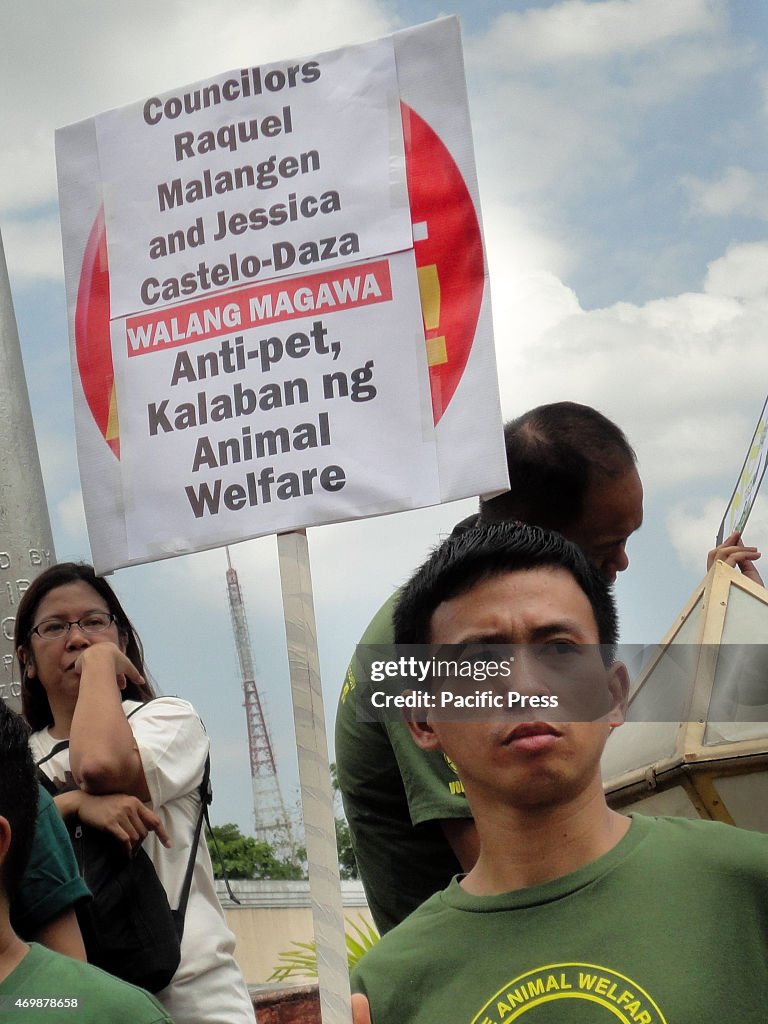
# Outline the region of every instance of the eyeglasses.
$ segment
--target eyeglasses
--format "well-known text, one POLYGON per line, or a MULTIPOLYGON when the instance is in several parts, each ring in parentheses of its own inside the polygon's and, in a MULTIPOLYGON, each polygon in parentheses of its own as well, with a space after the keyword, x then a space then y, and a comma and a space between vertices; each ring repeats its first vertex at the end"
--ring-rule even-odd
POLYGON ((53 618, 44 620, 31 630, 31 634, 36 634, 44 640, 55 640, 67 635, 73 625, 77 625, 80 630, 87 635, 96 634, 106 631, 116 619, 115 613, 99 612, 91 612, 79 619, 69 621, 53 618))

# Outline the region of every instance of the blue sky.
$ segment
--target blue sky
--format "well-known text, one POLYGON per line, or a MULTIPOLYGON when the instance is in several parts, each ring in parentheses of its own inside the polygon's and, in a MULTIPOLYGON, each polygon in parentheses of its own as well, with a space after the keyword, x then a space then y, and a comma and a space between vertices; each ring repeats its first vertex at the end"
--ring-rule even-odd
MULTIPOLYGON (((630 545, 631 567, 616 584, 625 640, 650 643, 661 637, 699 580, 768 387, 768 347, 764 343, 768 297, 768 54, 768 12, 761 0, 569 0, 537 3, 250 0, 118 4, 0 0, 0 131, 0 217, 58 558, 89 558, 76 461, 53 147, 54 128, 230 68, 307 54, 367 39, 450 12, 460 14, 490 273, 503 413, 509 418, 542 401, 573 399, 595 405, 623 426, 638 453, 646 494, 646 524, 630 545)), ((251 825, 250 786, 240 683, 227 606, 224 550, 120 571, 113 579, 144 640, 149 664, 162 691, 184 695, 198 707, 213 739, 215 797, 213 820, 251 825)), ((329 721, 348 656, 373 611, 454 523, 475 506, 468 503, 309 531, 322 669, 329 721)), ((296 801, 295 766, 275 541, 266 537, 231 549, 248 605, 251 635, 289 802, 296 801)), ((746 539, 768 545, 768 514, 758 503, 746 539)))

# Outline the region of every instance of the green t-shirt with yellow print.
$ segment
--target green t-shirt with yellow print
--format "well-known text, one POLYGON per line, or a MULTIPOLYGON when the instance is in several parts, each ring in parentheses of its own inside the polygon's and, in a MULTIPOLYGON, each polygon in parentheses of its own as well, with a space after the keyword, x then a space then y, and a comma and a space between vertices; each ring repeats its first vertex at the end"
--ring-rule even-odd
POLYGON ((386 936, 362 960, 353 974, 353 989, 369 996, 373 1024, 585 1024, 760 1024, 768 1022, 768 835, 749 832, 716 822, 637 816, 621 842, 604 856, 565 877, 537 886, 490 897, 469 896, 455 880, 386 936))

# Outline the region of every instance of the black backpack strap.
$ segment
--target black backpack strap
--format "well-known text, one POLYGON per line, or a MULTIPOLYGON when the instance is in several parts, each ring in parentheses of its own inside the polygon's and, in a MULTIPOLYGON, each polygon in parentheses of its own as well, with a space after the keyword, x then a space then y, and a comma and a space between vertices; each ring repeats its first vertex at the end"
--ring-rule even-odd
POLYGON ((36 762, 37 774, 37 779, 40 785, 54 798, 61 791, 46 774, 42 766, 49 760, 62 750, 69 748, 69 740, 62 740, 56 743, 48 754, 36 762))
POLYGON ((62 750, 69 748, 69 739, 64 739, 55 744, 48 754, 35 763, 39 770, 46 762, 62 750))
POLYGON ((215 834, 212 828, 208 812, 208 806, 212 800, 212 793, 209 781, 208 788, 208 797, 207 802, 204 802, 204 817, 208 835, 212 841, 222 873, 222 877, 230 900, 239 906, 241 902, 232 890, 222 854, 215 834))
POLYGON ((173 911, 178 937, 181 942, 183 934, 186 909, 190 892, 197 850, 204 817, 207 821, 207 806, 211 802, 212 796, 210 781, 210 755, 207 755, 202 779, 199 788, 201 805, 193 837, 187 866, 177 909, 173 911))
POLYGON ((39 768, 37 771, 37 780, 39 785, 53 798, 60 792, 51 779, 39 768))

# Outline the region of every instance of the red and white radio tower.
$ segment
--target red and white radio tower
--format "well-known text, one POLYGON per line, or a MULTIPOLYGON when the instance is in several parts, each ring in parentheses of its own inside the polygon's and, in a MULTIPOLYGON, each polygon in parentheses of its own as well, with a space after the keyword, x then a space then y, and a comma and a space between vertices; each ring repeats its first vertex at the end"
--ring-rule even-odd
POLYGON ((285 807, 278 779, 277 770, 263 703, 255 679, 251 644, 244 604, 236 570, 232 567, 228 548, 226 548, 228 566, 226 577, 232 623, 241 671, 246 714, 254 806, 255 836, 259 840, 270 844, 276 856, 283 859, 294 859, 295 845, 290 820, 285 807))

